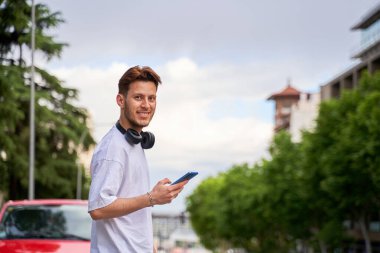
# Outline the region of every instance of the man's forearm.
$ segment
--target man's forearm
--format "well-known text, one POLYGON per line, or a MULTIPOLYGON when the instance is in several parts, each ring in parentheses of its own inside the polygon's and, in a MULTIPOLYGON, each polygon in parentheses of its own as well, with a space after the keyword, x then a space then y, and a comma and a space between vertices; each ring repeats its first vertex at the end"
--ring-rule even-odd
POLYGON ((135 197, 131 198, 119 198, 110 204, 104 207, 90 211, 90 215, 93 220, 105 219, 118 217, 129 214, 136 211, 146 207, 150 206, 149 196, 146 194, 135 197))

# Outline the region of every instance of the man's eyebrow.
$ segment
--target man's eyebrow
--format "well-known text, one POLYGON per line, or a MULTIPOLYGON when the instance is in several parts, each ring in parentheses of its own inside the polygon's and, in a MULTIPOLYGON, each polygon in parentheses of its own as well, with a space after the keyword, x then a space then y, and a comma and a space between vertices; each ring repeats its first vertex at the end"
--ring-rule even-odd
POLYGON ((155 94, 151 94, 137 93, 133 93, 130 95, 135 96, 142 96, 153 97, 151 96, 156 97, 158 96, 155 94))

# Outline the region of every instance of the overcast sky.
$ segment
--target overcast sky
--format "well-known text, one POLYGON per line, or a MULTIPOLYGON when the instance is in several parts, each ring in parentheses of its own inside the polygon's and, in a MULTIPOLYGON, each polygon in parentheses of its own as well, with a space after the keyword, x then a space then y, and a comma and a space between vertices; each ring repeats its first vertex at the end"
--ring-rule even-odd
POLYGON ((267 156, 267 149, 273 134, 274 104, 265 100, 272 94, 284 88, 290 78, 292 85, 304 92, 317 92, 319 87, 355 63, 350 57, 360 43, 360 33, 349 29, 379 2, 372 0, 283 0, 279 1, 229 0, 204 0, 200 1, 180 0, 123 0, 101 1, 48 0, 42 1, 54 11, 61 11, 66 22, 52 32, 58 40, 71 45, 63 51, 62 57, 42 64, 64 81, 65 85, 80 90, 78 103, 89 110, 93 123, 93 134, 98 142, 120 115, 115 100, 118 79, 129 67, 137 65, 148 65, 157 71, 163 80, 163 85, 159 87, 157 111, 152 123, 146 130, 154 132, 156 139, 156 147, 146 152, 151 170, 151 186, 164 177, 174 180, 187 171, 195 170, 201 173, 189 183, 182 195, 170 205, 154 208, 158 212, 179 212, 184 210, 184 197, 192 191, 202 179, 228 169, 233 165, 246 162, 252 164, 267 156))

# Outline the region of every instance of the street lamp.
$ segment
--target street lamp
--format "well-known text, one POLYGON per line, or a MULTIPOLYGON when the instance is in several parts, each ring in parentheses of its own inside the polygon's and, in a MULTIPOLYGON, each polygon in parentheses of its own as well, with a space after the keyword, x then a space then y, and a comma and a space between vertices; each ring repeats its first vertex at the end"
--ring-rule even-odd
POLYGON ((84 130, 84 132, 82 132, 79 142, 77 152, 78 157, 77 164, 77 186, 76 197, 77 199, 81 199, 82 191, 82 172, 79 159, 79 153, 83 151, 83 141, 87 134, 87 130, 84 130))
POLYGON ((31 31, 31 74, 30 97, 30 132, 29 155, 29 189, 28 196, 29 200, 33 200, 35 191, 34 186, 34 175, 35 153, 35 94, 34 71, 35 73, 34 66, 34 61, 35 39, 35 11, 34 0, 32 0, 32 9, 31 20, 32 18, 31 31))

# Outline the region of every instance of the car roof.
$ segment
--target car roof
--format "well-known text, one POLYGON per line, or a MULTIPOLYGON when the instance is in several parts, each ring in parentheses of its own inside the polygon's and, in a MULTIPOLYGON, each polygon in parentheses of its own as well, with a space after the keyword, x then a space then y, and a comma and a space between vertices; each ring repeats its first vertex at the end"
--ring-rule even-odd
POLYGON ((1 220, 3 216, 6 209, 11 206, 22 206, 43 205, 87 205, 88 201, 87 200, 71 199, 37 199, 33 200, 14 200, 16 201, 10 200, 8 201, 1 207, 0 212, 0 218, 1 220))
POLYGON ((23 205, 60 205, 64 204, 73 205, 87 205, 87 200, 69 199, 37 199, 33 200, 13 200, 7 201, 4 205, 4 206, 23 205))

